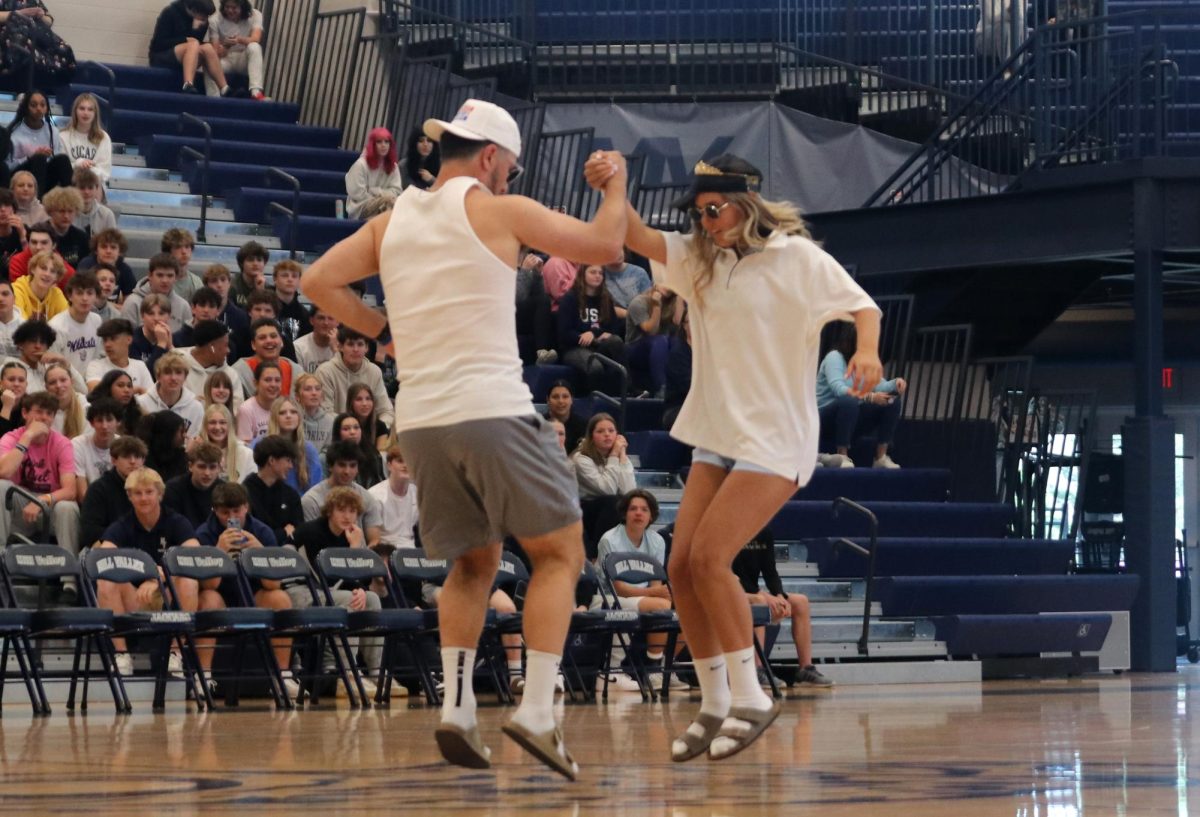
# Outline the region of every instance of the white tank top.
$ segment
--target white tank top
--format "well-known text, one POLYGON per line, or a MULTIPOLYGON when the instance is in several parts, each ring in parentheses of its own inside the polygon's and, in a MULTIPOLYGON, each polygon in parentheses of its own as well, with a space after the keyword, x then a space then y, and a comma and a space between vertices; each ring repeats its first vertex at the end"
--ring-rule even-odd
POLYGON ((397 198, 380 249, 380 277, 397 358, 397 375, 400 385, 395 408, 396 431, 442 426, 479 419, 533 415, 532 394, 522 379, 522 366, 517 347, 515 312, 516 270, 487 248, 472 229, 465 212, 465 197, 479 181, 457 176, 433 192, 410 186, 397 198))

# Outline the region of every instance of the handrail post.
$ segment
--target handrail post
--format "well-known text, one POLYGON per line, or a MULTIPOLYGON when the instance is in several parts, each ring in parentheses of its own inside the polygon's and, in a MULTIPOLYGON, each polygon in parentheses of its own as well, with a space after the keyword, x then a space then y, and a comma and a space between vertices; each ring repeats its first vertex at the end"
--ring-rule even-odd
POLYGON ((115 73, 110 67, 103 63, 89 60, 82 63, 80 67, 85 66, 92 66, 98 69, 105 74, 108 80, 108 92, 107 101, 109 106, 108 115, 108 124, 110 132, 113 128, 113 124, 116 118, 115 96, 116 92, 116 78, 115 73))
POLYGON ((179 114, 177 126, 178 132, 182 133, 189 124, 199 127, 203 131, 205 144, 203 155, 198 154, 194 149, 187 146, 180 150, 180 155, 190 155, 197 156, 202 159, 201 200, 201 209, 200 220, 196 235, 197 241, 201 243, 206 242, 206 229, 207 211, 209 196, 209 183, 212 146, 212 128, 206 121, 190 113, 184 112, 179 114))
MULTIPOLYGON (((876 566, 878 535, 878 520, 874 513, 860 504, 844 497, 838 497, 833 500, 832 513, 836 519, 842 506, 867 519, 870 531, 870 543, 866 553, 868 561, 861 635, 858 641, 858 651, 863 657, 868 656, 870 612, 873 599, 874 577, 876 566)), ((862 552, 862 547, 846 540, 839 540, 837 545, 849 545, 862 552)))
POLYGON ((624 423, 626 415, 626 410, 629 376, 627 368, 601 353, 593 353, 591 357, 601 363, 603 368, 616 370, 620 376, 620 387, 618 421, 618 429, 624 430, 624 423))
POLYGON ((271 202, 268 206, 268 211, 277 210, 289 216, 291 221, 291 228, 289 232, 289 257, 294 260, 297 256, 296 243, 298 231, 298 222, 301 200, 301 183, 296 177, 276 167, 271 167, 266 170, 264 175, 265 181, 269 185, 272 178, 278 178, 290 185, 292 189, 292 207, 289 211, 277 202, 271 202))

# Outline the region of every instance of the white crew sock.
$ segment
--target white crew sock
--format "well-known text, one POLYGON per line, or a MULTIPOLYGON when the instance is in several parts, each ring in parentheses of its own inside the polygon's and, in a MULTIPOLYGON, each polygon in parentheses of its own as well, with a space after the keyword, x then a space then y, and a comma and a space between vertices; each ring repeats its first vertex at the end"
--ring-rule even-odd
POLYGON ((467 730, 476 724, 476 701, 473 689, 473 679, 476 650, 457 647, 444 647, 441 651, 442 656, 444 689, 441 719, 443 723, 452 723, 467 730))
POLYGON ((766 710, 771 708, 773 702, 763 691, 758 680, 754 649, 752 646, 739 651, 725 654, 731 692, 731 707, 744 707, 753 709, 766 710))
POLYGON ((561 656, 534 650, 527 650, 526 657, 524 693, 519 706, 512 720, 518 723, 534 734, 540 734, 553 730, 557 724, 554 717, 555 683, 558 675, 561 656))

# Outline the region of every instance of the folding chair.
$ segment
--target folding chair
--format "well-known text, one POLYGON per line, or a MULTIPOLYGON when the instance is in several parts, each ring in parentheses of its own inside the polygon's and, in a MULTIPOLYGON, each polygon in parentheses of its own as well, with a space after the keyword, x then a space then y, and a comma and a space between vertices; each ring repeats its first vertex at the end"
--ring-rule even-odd
POLYGON ((32 612, 16 608, 15 600, 5 598, 5 594, 0 593, 0 639, 4 640, 0 654, 0 714, 2 714, 3 695, 8 666, 8 657, 10 649, 16 658, 19 670, 31 702, 34 716, 50 715, 50 710, 30 640, 32 612))
MULTIPOLYGON (((423 550, 415 548, 401 548, 394 551, 391 558, 391 565, 397 599, 406 607, 414 606, 407 601, 401 585, 406 582, 429 582, 440 585, 444 583, 451 569, 450 561, 426 558, 423 550)), ((507 670, 501 650, 497 649, 499 641, 495 628, 496 614, 489 608, 480 640, 478 654, 502 701, 511 704, 514 699, 507 683, 507 670)), ((424 635, 440 635, 437 610, 425 610, 424 635)), ((440 698, 435 691, 434 699, 430 703, 440 703, 440 698)))
MULTIPOLYGON (((100 660, 118 713, 131 712, 131 706, 122 681, 115 665, 115 653, 109 637, 113 630, 113 615, 112 611, 83 607, 31 610, 28 636, 34 640, 63 639, 73 641, 75 645, 67 705, 68 711, 74 711, 77 686, 80 675, 80 661, 84 658, 81 712, 87 711, 91 656, 94 649, 100 660)), ((35 544, 13 544, 4 549, 0 569, 5 595, 15 607, 17 601, 13 580, 58 581, 65 577, 79 579, 79 563, 72 554, 55 545, 35 544)), ((45 712, 50 712, 43 689, 40 694, 45 712)))
MULTIPOLYGON (((254 646, 265 668, 271 695, 277 707, 290 710, 293 705, 284 687, 282 678, 269 641, 269 635, 275 611, 251 607, 196 611, 194 617, 195 627, 188 639, 193 651, 195 638, 226 638, 235 641, 233 681, 223 689, 226 706, 237 706, 247 642, 254 646)), ((225 552, 215 547, 193 546, 175 546, 165 553, 162 566, 173 609, 178 610, 177 595, 174 583, 175 578, 190 578, 202 583, 215 578, 239 582, 238 566, 225 552)), ((210 687, 202 672, 200 679, 207 708, 215 707, 210 687)))
MULTIPOLYGON (((621 581, 632 584, 654 581, 660 581, 670 589, 669 577, 665 568, 655 559, 647 554, 627 552, 609 554, 604 561, 603 568, 609 591, 616 597, 614 582, 621 581)), ((656 692, 665 700, 669 698, 669 685, 675 662, 675 650, 681 629, 673 600, 671 610, 639 615, 640 631, 645 634, 667 633, 667 642, 665 646, 661 689, 656 692)), ((766 605, 751 605, 752 627, 766 626, 770 624, 770 611, 766 605)), ((755 634, 753 641, 755 651, 763 666, 769 668, 768 657, 755 634)), ((635 652, 629 653, 636 672, 645 670, 640 655, 635 652)), ((773 697, 778 699, 781 695, 773 673, 767 672, 773 697)))
POLYGON ((366 697, 346 635, 349 625, 349 611, 341 607, 324 604, 324 598, 319 592, 307 562, 298 551, 288 548, 255 548, 242 551, 238 564, 244 580, 240 585, 244 604, 253 605, 253 596, 249 582, 253 580, 285 582, 296 579, 302 580, 311 594, 313 607, 298 609, 275 610, 270 634, 273 639, 283 637, 307 642, 307 650, 301 652, 300 691, 296 703, 303 703, 306 696, 305 678, 309 681, 308 695, 314 705, 319 704, 319 689, 323 671, 322 665, 326 647, 330 648, 337 672, 353 707, 366 706, 366 697))
MULTIPOLYGON (((489 634, 495 634, 495 647, 503 658, 503 672, 506 682, 505 686, 511 691, 511 687, 507 663, 508 651, 502 640, 505 635, 523 636, 523 609, 525 593, 529 583, 530 575, 524 563, 511 553, 504 551, 501 555, 493 588, 502 590, 512 598, 517 608, 517 613, 500 613, 489 611, 492 615, 489 619, 489 634)), ((524 645, 522 641, 520 658, 524 664, 524 645)))
MULTIPOLYGON (((156 712, 164 708, 169 665, 169 650, 173 641, 179 647, 188 689, 199 707, 205 704, 203 689, 198 686, 199 663, 189 636, 196 626, 193 614, 177 610, 131 612, 113 616, 113 635, 125 638, 148 638, 155 642, 151 653, 155 676, 155 688, 152 707, 156 712)), ((164 600, 167 594, 156 563, 151 556, 142 550, 123 548, 92 548, 84 558, 83 568, 86 581, 83 590, 85 602, 89 607, 98 608, 97 582, 102 580, 120 584, 140 584, 148 580, 154 581, 164 600)))
MULTIPOLYGON (((567 695, 574 702, 580 694, 584 700, 595 702, 596 698, 595 683, 588 681, 586 667, 579 659, 581 654, 586 655, 590 647, 599 651, 600 658, 596 675, 603 678, 602 700, 607 701, 614 637, 628 653, 630 640, 640 627, 638 612, 611 608, 606 603, 598 609, 573 612, 563 655, 562 667, 567 695)), ((577 599, 581 589, 586 598, 591 599, 600 588, 600 580, 591 564, 585 561, 577 586, 577 599)), ((639 683, 644 700, 649 700, 649 688, 639 683)), ((607 599, 601 593, 601 600, 607 599)))
MULTIPOLYGON (((384 642, 383 656, 377 681, 376 704, 390 704, 391 687, 399 661, 400 647, 407 647, 411 653, 415 669, 415 677, 428 697, 436 694, 436 687, 417 639, 424 630, 425 617, 423 611, 412 609, 386 608, 379 610, 350 611, 348 621, 348 635, 361 638, 372 637, 382 638, 384 642)), ((360 582, 381 579, 388 583, 391 594, 390 577, 386 561, 372 550, 361 548, 328 548, 319 552, 315 567, 327 605, 333 606, 332 586, 342 581, 360 582)), ((360 689, 360 693, 365 698, 365 689, 360 689)))

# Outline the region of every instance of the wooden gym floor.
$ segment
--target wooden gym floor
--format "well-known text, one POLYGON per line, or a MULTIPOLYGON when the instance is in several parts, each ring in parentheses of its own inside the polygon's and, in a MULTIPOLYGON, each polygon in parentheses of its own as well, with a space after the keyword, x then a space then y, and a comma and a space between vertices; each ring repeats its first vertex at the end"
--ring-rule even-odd
POLYGON ((569 785, 531 761, 497 731, 508 710, 485 705, 480 717, 496 763, 490 772, 470 772, 442 764, 430 736, 438 712, 397 699, 392 708, 355 713, 344 706, 280 714, 249 701, 241 710, 198 714, 174 703, 165 714, 151 715, 143 702, 133 716, 119 717, 97 696, 87 716, 68 716, 61 705, 50 718, 32 720, 17 684, 9 689, 0 726, 0 815, 13 815, 393 815, 661 815, 668 817, 900 815, 1035 816, 1200 814, 1200 745, 1190 717, 1193 702, 1200 706, 1200 668, 1181 665, 1178 675, 1126 675, 1055 681, 864 687, 792 694, 779 720, 755 747, 724 763, 668 761, 669 737, 684 727, 696 704, 683 695, 664 706, 643 704, 635 694, 619 693, 606 706, 572 705, 563 709, 568 743, 583 767, 581 781, 569 785))

